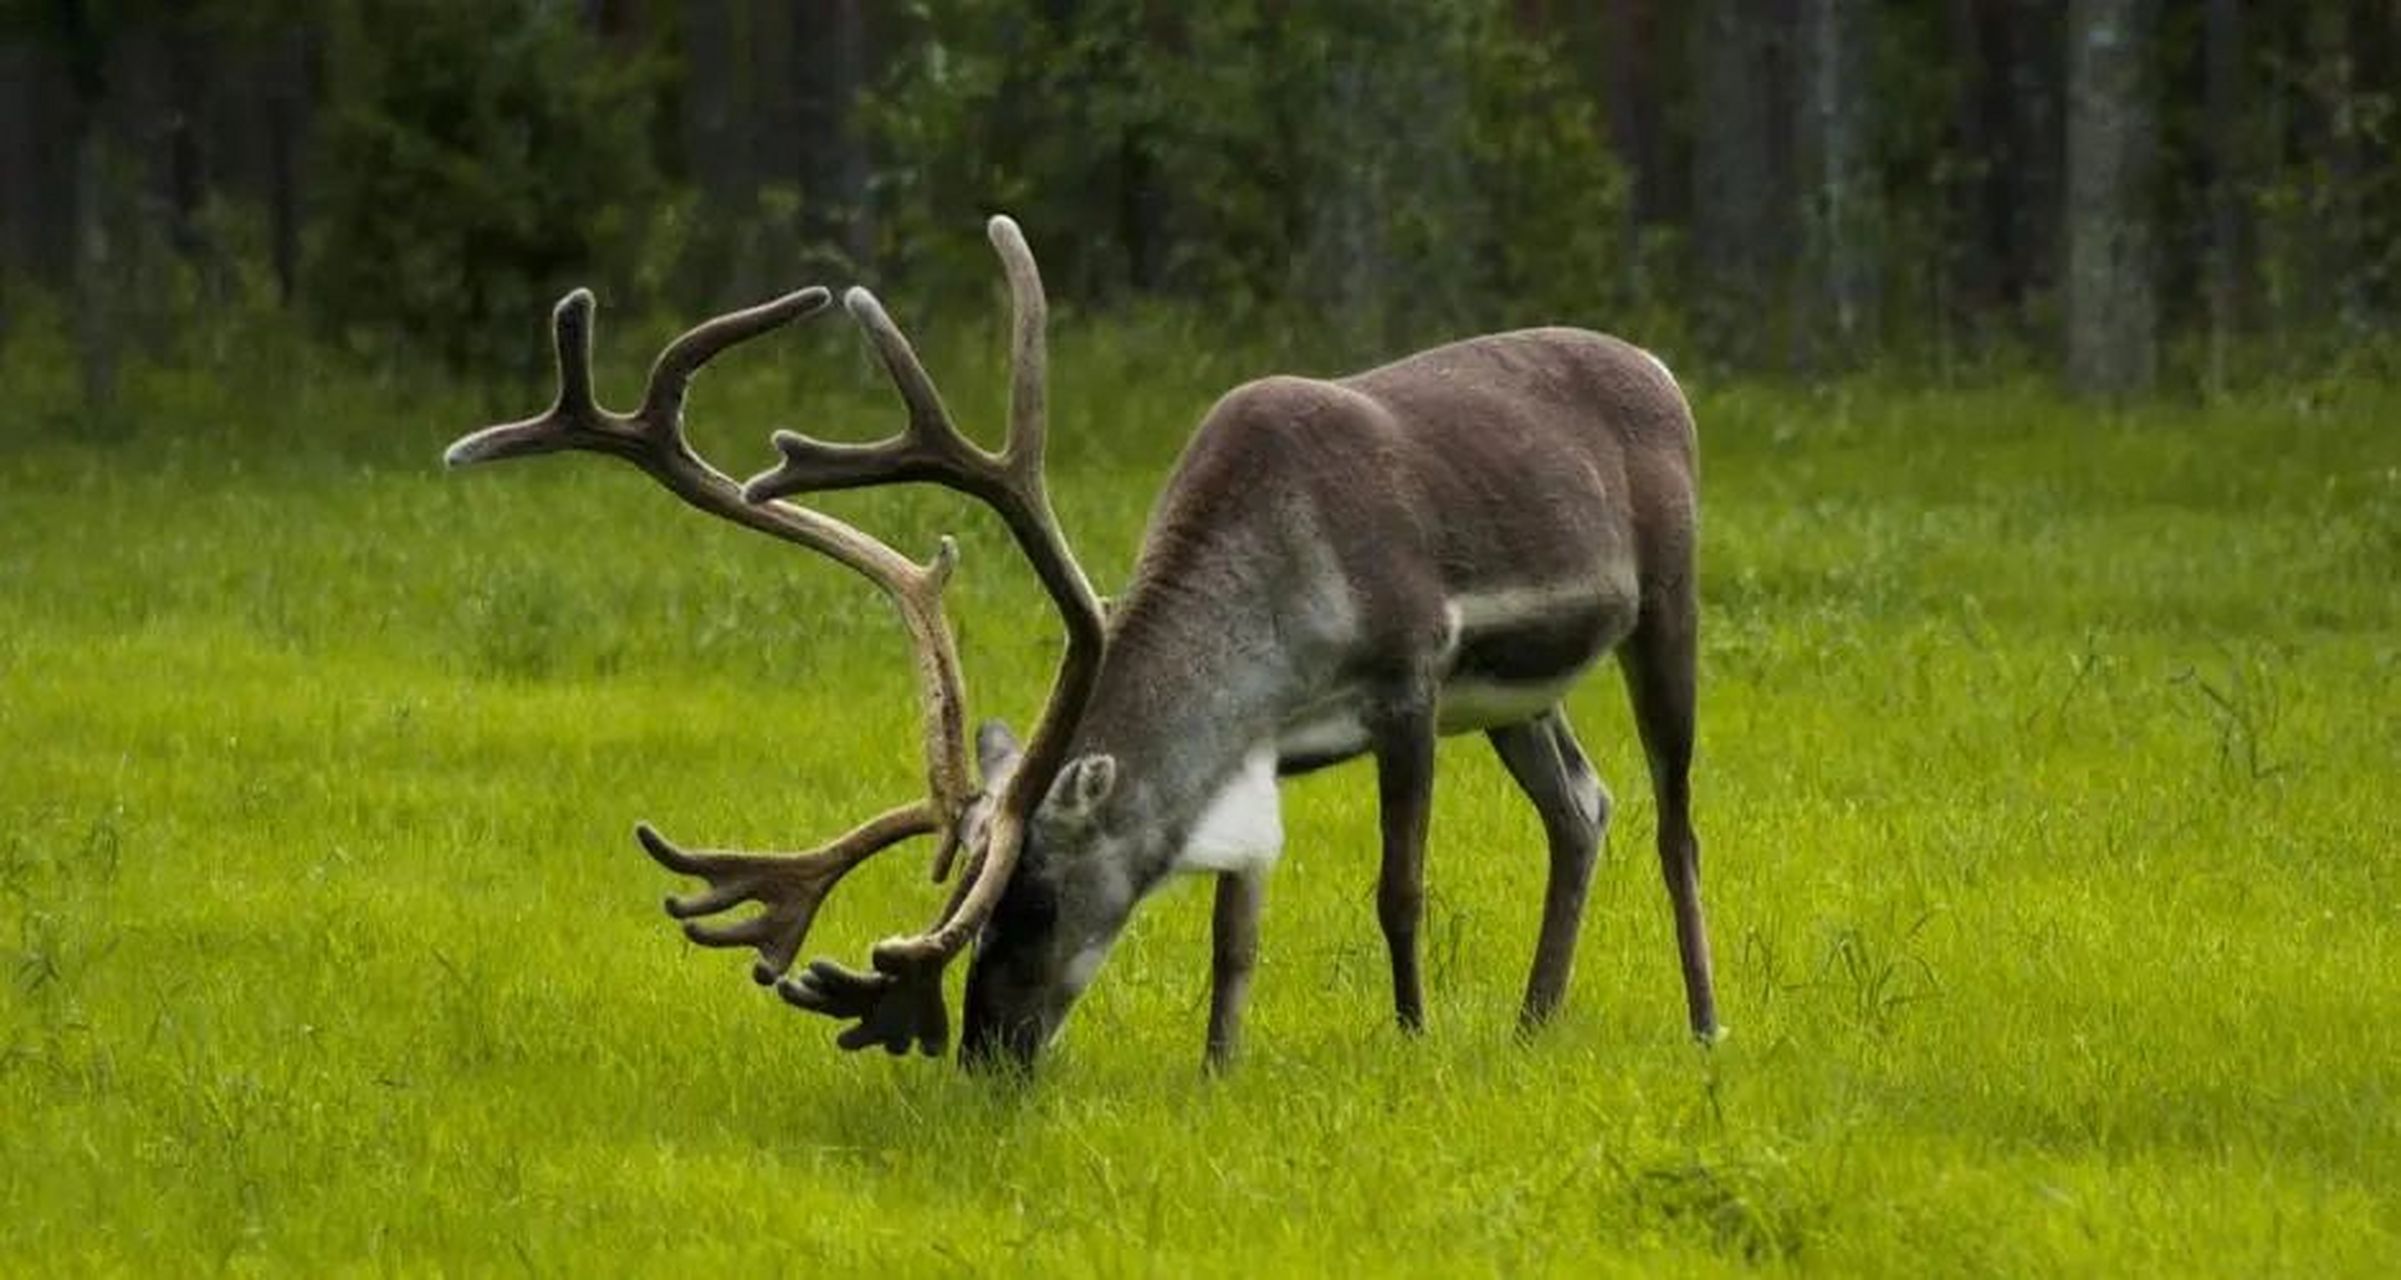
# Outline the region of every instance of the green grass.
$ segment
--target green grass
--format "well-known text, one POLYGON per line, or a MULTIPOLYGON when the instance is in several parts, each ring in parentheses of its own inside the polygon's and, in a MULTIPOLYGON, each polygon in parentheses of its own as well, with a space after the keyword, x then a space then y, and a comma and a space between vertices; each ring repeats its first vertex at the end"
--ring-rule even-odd
MULTIPOLYGON (((1615 678, 1588 681, 1573 711, 1621 806, 1565 1017, 1531 1046, 1510 1040, 1543 871, 1537 823, 1479 741, 1446 743, 1430 864, 1431 1030, 1414 1042, 1393 1031, 1373 902, 1373 781, 1356 765, 1289 786, 1290 851, 1272 889, 1248 1059, 1229 1081, 1200 1075, 1207 894, 1181 884, 1146 907, 1035 1085, 1010 1090, 932 1063, 839 1055, 831 1030, 751 988, 741 958, 687 947, 656 910, 670 883, 626 838, 638 816, 702 843, 799 845, 911 793, 915 712, 897 627, 871 590, 838 570, 685 511, 615 463, 570 456, 445 477, 432 460, 451 433, 521 406, 304 369, 251 396, 199 375, 152 375, 132 392, 143 430, 108 447, 69 444, 20 400, 0 436, 0 1271, 383 1270, 1192 1273, 1318 1272, 2377 1273, 2401 1256, 2401 527, 2401 394, 2367 388, 2105 414, 2028 391, 1701 389, 1707 524, 1701 831, 1729 1042, 1710 1052, 1687 1043, 1641 768, 1615 678)), ((1061 346, 1058 481, 1066 517, 1105 588, 1121 580, 1150 498, 1191 421, 1247 365, 1190 339, 1082 334, 1061 346)), ((979 710, 1029 717, 1056 640, 993 522, 933 493, 836 503, 917 554, 955 525, 968 552, 954 601, 979 710)), ((893 420, 889 396, 829 332, 733 360, 695 401, 704 446, 747 471, 776 422, 864 430, 893 420)), ((937 905, 916 850, 854 876, 810 947, 848 958, 937 905)), ((972 423, 998 402, 988 339, 936 363, 972 423)), ((55 360, 6 365, 36 402, 64 378, 55 360)))

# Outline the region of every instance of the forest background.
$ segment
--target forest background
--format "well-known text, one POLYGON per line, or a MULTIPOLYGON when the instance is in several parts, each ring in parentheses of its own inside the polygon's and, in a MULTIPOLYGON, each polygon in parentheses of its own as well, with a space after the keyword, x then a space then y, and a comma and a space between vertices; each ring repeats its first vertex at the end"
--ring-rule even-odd
POLYGON ((324 0, 11 0, 0 23, 0 332, 63 319, 78 351, 88 425, 104 429, 123 362, 208 359, 239 326, 267 318, 344 350, 518 375, 540 356, 522 332, 565 287, 593 283, 612 307, 680 315, 817 280, 864 280, 933 309, 989 289, 976 228, 995 209, 1027 225, 1062 303, 1089 314, 1198 310, 1300 361, 1360 362, 1445 336, 1523 323, 1573 322, 1636 336, 1681 367, 1814 377, 1883 363, 1939 381, 2036 368, 2109 396, 2387 369, 2401 296, 2401 5, 2391 0, 1960 0, 1907 4, 1835 0, 1237 0, 1195 7, 1156 0, 324 0))

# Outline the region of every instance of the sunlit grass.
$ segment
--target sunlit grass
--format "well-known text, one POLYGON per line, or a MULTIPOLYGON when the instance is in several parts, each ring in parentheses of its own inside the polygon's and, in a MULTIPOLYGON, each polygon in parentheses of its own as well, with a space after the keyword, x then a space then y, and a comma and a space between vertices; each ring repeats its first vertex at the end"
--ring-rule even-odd
MULTIPOLYGON (((1355 767, 1290 786, 1291 852, 1272 889, 1249 1059, 1230 1081, 1199 1075, 1207 895, 1180 885, 1145 910, 1038 1084, 1002 1089, 935 1064, 838 1055, 824 1026, 752 989, 739 959, 688 948, 655 910, 669 884, 626 838, 636 817, 711 844, 800 845, 912 790, 914 708, 897 629, 870 589, 836 569, 687 513, 623 468, 575 457, 443 477, 432 458, 452 432, 516 408, 369 379, 314 375, 268 402, 195 378, 147 384, 145 429, 105 449, 63 443, 31 416, 0 424, 0 1091, 0 1272, 211 1267, 850 1272, 1666 1271, 2375 1273, 2401 1254, 2401 858, 2401 401, 2381 391, 2104 414, 2032 392, 1704 390, 1708 601, 1700 815, 1729 1042, 1710 1053, 1686 1044, 1641 772, 1614 677, 1590 680, 1573 711, 1621 805, 1566 1015, 1531 1046, 1508 1034, 1533 935, 1542 860, 1536 822, 1478 741, 1446 745, 1431 859, 1431 1031, 1413 1043, 1393 1032, 1373 902, 1373 783, 1355 767)), ((1061 346, 1058 483, 1066 516, 1106 589, 1121 580, 1150 498, 1189 425, 1242 366, 1154 336, 1082 336, 1061 346)), ((934 494, 837 503, 916 554, 956 527, 968 555, 954 603, 979 707, 1028 718, 1056 643, 1030 580, 990 521, 934 494)), ((738 358, 695 402, 703 442, 738 472, 762 464, 768 425, 865 432, 892 422, 891 402, 849 346, 833 335, 738 358)), ((916 854, 854 877, 812 947, 850 957, 937 905, 916 854)), ((998 402, 990 340, 928 348, 971 422, 998 402)))

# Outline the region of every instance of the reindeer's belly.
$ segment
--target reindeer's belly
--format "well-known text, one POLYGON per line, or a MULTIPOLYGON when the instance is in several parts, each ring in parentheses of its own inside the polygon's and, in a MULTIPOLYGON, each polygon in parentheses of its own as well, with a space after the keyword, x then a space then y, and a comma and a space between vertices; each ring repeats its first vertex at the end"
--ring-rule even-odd
POLYGON ((1445 736, 1493 729, 1530 720, 1557 705, 1572 686, 1580 671, 1565 678, 1547 682, 1503 683, 1463 678, 1447 681, 1439 690, 1437 710, 1437 732, 1445 736))
MULTIPOLYGON (((1580 584, 1551 589, 1525 588, 1454 597, 1444 605, 1448 637, 1438 669, 1436 728, 1443 735, 1481 731, 1527 721, 1556 705, 1597 660, 1615 648, 1632 628, 1637 616, 1638 594, 1632 581, 1580 584)), ((1363 754, 1373 746, 1365 715, 1371 690, 1362 687, 1337 689, 1296 713, 1279 730, 1276 743, 1280 773, 1301 773, 1363 754)))
POLYGON ((1629 573, 1624 580, 1550 588, 1510 589, 1452 598, 1445 607, 1453 638, 1439 692, 1437 727, 1442 734, 1472 732, 1523 722, 1556 705, 1597 660, 1615 647, 1635 625, 1639 592, 1629 573))

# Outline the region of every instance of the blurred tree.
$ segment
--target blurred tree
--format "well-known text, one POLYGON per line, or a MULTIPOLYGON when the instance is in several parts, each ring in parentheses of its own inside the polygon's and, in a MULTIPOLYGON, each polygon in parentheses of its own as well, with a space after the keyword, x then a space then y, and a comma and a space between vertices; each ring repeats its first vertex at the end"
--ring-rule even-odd
POLYGON ((1798 11, 1798 111, 1794 113, 1803 251, 1793 330, 1795 354, 1803 368, 1845 363, 1859 354, 1872 322, 1877 194, 1872 181, 1869 150, 1872 140, 1868 85, 1871 9, 1866 0, 1800 0, 1798 11))
POLYGON ((265 134, 267 138, 266 189, 271 230, 272 264, 280 300, 288 306, 297 294, 302 250, 303 196, 302 157, 313 129, 316 101, 312 81, 320 52, 315 28, 294 23, 275 34, 260 82, 264 89, 265 134))
POLYGON ((319 235, 309 277, 314 301, 337 325, 401 334, 459 367, 517 367, 540 355, 523 337, 526 327, 569 285, 631 269, 656 184, 645 141, 652 91, 646 75, 611 60, 572 14, 541 0, 497 0, 471 9, 437 0, 358 0, 337 25, 332 53, 336 91, 325 137, 319 235))
POLYGON ((741 116, 742 91, 749 78, 737 66, 741 47, 736 20, 741 0, 685 0, 681 7, 680 33, 683 61, 681 85, 682 149, 685 174, 697 194, 697 226, 689 244, 688 273, 706 282, 693 299, 713 306, 727 303, 740 292, 742 269, 733 241, 736 228, 749 220, 757 182, 747 163, 754 122, 741 116))
POLYGON ((991 283, 976 214, 1006 207, 1036 234, 1061 300, 1101 308, 1157 300, 1232 309, 1330 360, 1360 358, 1469 329, 1551 319, 1594 324, 1740 368, 1836 369, 1861 358, 1977 358, 2053 347, 2078 386, 2140 388, 2166 367, 2223 383, 2269 356, 2288 365, 2389 347, 2401 282, 2401 2, 2100 0, 1697 0, 916 0, 0 0, 0 330, 21 313, 67 318, 91 404, 106 407, 122 360, 206 352, 229 306, 274 290, 335 333, 396 335, 462 365, 530 359, 516 327, 564 284, 600 275, 618 299, 681 311, 758 294, 798 278, 906 277, 921 307, 940 308, 991 283))
POLYGON ((1640 273, 1645 265, 1641 231, 1644 226, 1669 222, 1685 207, 1672 168, 1666 117, 1670 95, 1662 90, 1661 64, 1674 65, 1666 50, 1665 23, 1652 0, 1606 0, 1598 15, 1600 56, 1597 60, 1603 109, 1613 154, 1627 184, 1619 253, 1623 269, 1640 273))
POLYGON ((1696 325, 1708 353, 1737 364, 1759 364, 1780 347, 1767 317, 1782 318, 1782 309, 1775 305, 1790 223, 1782 214, 1793 207, 1778 169, 1779 151, 1788 131, 1777 80, 1782 30, 1774 0, 1703 0, 1695 6, 1691 75, 1695 98, 1692 216, 1696 325))
POLYGON ((786 0, 793 5, 797 26, 791 77, 799 92, 798 117, 793 133, 783 140, 802 199, 806 238, 835 248, 835 256, 855 274, 871 270, 873 258, 873 211, 870 201, 870 166, 859 106, 866 87, 877 75, 871 28, 861 0, 786 0))
POLYGON ((2361 260, 2367 219, 2362 197, 2363 141, 2358 73, 2361 49, 2355 41, 2355 5, 2318 3, 2310 6, 2307 22, 2310 95, 2312 99, 2316 226, 2312 298, 2333 301, 2335 315, 2346 325, 2356 325, 2364 314, 2366 289, 2365 274, 2351 268, 2361 260))
POLYGON ((2148 0, 2073 0, 2070 10, 2067 242, 2068 246, 2067 371, 2070 384, 2083 391, 2121 396, 2148 390, 2156 374, 2157 346, 2150 180, 2154 161, 2155 121, 2146 66, 2153 20, 2148 0))
POLYGON ((2244 109, 2246 82, 2241 0, 2207 0, 2205 46, 2205 132, 2209 157, 2207 180, 2207 296, 2209 323, 2208 383, 2221 388, 2227 377, 2228 348, 2240 323, 2240 299, 2245 255, 2242 222, 2245 189, 2252 177, 2244 109))
POLYGON ((2063 268, 2062 202, 2067 199, 2066 154, 2069 21, 2067 0, 1954 0, 1949 15, 1944 60, 1955 87, 1950 103, 1951 122, 1937 166, 1949 204, 1942 256, 1956 272, 1958 283, 1935 320, 2026 335, 2051 322, 2047 303, 2063 268))
POLYGON ((50 36, 59 52, 70 97, 62 124, 70 163, 63 223, 69 237, 66 254, 68 287, 82 391, 82 409, 87 430, 114 432, 120 329, 118 322, 119 285, 112 277, 115 254, 107 203, 119 188, 107 181, 108 147, 101 120, 108 93, 108 45, 114 31, 108 15, 88 0, 52 0, 50 36))
POLYGON ((1358 356, 1507 319, 1606 319, 1614 296, 1622 188, 1595 111, 1550 50, 1525 38, 1510 5, 1436 0, 1350 0, 1305 4, 1236 0, 1196 11, 1151 0, 1056 0, 1039 7, 999 0, 939 0, 913 32, 875 113, 886 201, 882 211, 887 247, 939 280, 986 281, 972 215, 1007 207, 1038 232, 1060 294, 1091 301, 1157 293, 1305 315, 1328 348, 1358 356))

